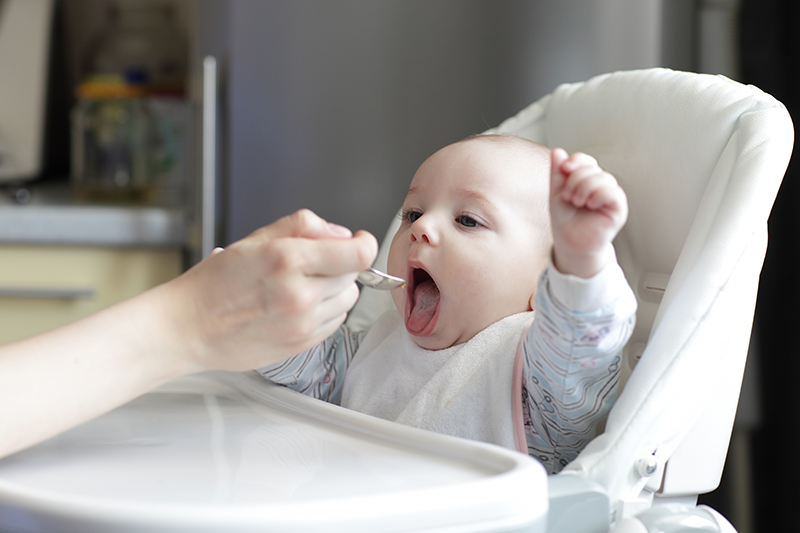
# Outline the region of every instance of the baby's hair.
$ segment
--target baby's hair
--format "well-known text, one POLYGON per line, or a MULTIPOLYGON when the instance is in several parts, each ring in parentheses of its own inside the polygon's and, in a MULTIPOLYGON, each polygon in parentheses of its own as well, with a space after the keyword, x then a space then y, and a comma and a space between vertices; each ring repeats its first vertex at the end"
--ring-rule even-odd
POLYGON ((549 165, 549 157, 550 149, 539 143, 513 133, 497 133, 489 131, 471 135, 458 142, 468 142, 478 140, 499 143, 514 143, 534 153, 540 157, 545 157, 549 165))
MULTIPOLYGON (((546 165, 549 173, 549 157, 550 149, 539 143, 512 133, 496 133, 491 131, 471 135, 458 142, 468 142, 478 140, 496 143, 514 143, 528 151, 546 165)), ((549 256, 552 245, 552 237, 550 228, 549 207, 546 197, 545 200, 539 208, 532 206, 532 209, 536 211, 537 218, 546 230, 539 245, 542 253, 549 256)), ((542 176, 546 181, 545 196, 549 188, 549 183, 548 176, 542 176)))
POLYGON ((534 147, 541 148, 549 150, 541 144, 513 133, 504 132, 498 133, 490 130, 485 132, 470 135, 458 142, 464 142, 477 139, 499 142, 510 141, 516 141, 534 147))

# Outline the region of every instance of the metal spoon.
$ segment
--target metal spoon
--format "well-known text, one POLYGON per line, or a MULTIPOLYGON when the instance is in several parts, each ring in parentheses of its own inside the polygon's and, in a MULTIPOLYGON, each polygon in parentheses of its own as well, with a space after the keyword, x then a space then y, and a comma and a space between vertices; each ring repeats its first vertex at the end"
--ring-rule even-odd
POLYGON ((363 271, 358 274, 357 279, 362 285, 375 289, 382 290, 390 290, 405 285, 406 281, 404 279, 389 275, 371 267, 370 269, 363 271))

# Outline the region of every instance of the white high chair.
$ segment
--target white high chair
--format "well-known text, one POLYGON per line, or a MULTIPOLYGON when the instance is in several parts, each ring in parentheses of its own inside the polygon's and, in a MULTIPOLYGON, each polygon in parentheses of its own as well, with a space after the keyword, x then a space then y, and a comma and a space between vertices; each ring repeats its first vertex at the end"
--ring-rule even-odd
MULTIPOLYGON (((624 388, 608 418, 605 430, 561 474, 550 478, 550 532, 605 532, 615 523, 617 532, 662 531, 657 524, 670 522, 673 531, 699 531, 675 528, 684 512, 688 522, 733 531, 729 523, 711 509, 695 508, 697 495, 714 490, 719 484, 738 400, 748 347, 760 271, 767 243, 767 218, 793 149, 793 127, 785 106, 755 87, 742 85, 723 77, 654 69, 606 74, 581 83, 563 85, 489 132, 513 133, 548 146, 586 152, 617 177, 630 199, 630 218, 615 243, 618 259, 639 301, 636 329, 625 351, 624 388)), ((367 291, 349 319, 352 324, 368 322, 392 304, 385 294, 367 291)), ((398 223, 394 224, 383 243, 389 243, 398 223)), ((388 246, 383 246, 378 261, 385 261, 388 246)))
MULTIPOLYGON (((580 533, 636 533, 734 530, 712 510, 695 507, 696 495, 712 490, 719 482, 741 382, 759 274, 766 243, 766 221, 792 148, 793 130, 786 109, 769 95, 723 78, 656 69, 612 74, 561 87, 496 128, 569 150, 589 152, 620 180, 631 203, 629 222, 616 243, 617 255, 639 300, 638 324, 625 355, 630 376, 601 434, 561 474, 547 478, 540 464, 518 452, 410 428, 320 402, 266 383, 256 373, 203 375, 180 380, 42 444, 0 460, 0 531, 58 532, 373 531, 580 533)), ((393 304, 386 293, 366 290, 348 321, 368 323, 393 304)), ((392 229, 379 254, 378 266, 384 266, 392 229)))

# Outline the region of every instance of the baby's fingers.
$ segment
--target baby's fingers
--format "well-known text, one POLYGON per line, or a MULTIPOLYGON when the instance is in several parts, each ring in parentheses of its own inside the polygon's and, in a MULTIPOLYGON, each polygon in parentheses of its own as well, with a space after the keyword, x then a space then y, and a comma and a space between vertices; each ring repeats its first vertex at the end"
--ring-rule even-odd
POLYGON ((562 200, 569 203, 578 208, 586 207, 586 203, 595 191, 602 188, 618 186, 615 178, 610 174, 601 170, 597 167, 581 167, 569 176, 562 192, 562 200))
POLYGON ((563 186, 565 179, 565 175, 560 171, 561 166, 569 157, 568 153, 563 148, 553 148, 551 151, 550 163, 551 161, 550 182, 550 191, 551 197, 558 194, 563 186))
POLYGON ((559 169, 564 175, 568 176, 574 172, 582 168, 589 167, 599 170, 600 168, 598 162, 594 157, 582 152, 575 152, 563 160, 559 165, 559 169))
POLYGON ((585 207, 592 211, 604 211, 612 216, 622 215, 625 219, 627 216, 627 198, 622 188, 615 183, 613 186, 600 187, 592 192, 585 202, 585 207))

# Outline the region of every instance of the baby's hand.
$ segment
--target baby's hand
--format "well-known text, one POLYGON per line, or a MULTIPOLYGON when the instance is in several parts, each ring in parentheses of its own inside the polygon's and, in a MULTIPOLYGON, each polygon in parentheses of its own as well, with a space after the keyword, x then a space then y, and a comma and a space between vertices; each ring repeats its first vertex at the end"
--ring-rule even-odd
POLYGON ((586 154, 577 152, 571 155, 561 148, 554 148, 551 153, 550 214, 554 241, 553 250, 554 265, 560 272, 586 278, 592 277, 604 267, 612 253, 612 241, 625 223, 628 215, 628 207, 626 195, 613 176, 602 170, 594 158, 586 154))

